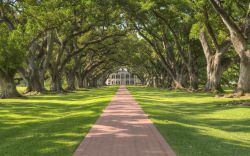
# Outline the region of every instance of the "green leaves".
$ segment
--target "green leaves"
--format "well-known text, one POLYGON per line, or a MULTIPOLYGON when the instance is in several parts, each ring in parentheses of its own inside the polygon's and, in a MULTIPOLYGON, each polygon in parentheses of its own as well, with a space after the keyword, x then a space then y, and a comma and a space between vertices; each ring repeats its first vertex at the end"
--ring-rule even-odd
MULTIPOLYGON (((22 33, 19 28, 17 30, 9 31, 7 30, 9 29, 2 29, 4 28, 1 24, 0 35, 0 68, 2 72, 6 73, 11 73, 21 66, 23 62, 25 54, 25 46, 26 44, 24 35, 22 33)), ((4 73, 0 74, 2 75, 4 73)))
POLYGON ((200 32, 204 29, 203 26, 204 25, 200 22, 198 22, 194 24, 193 23, 189 36, 190 39, 198 39, 199 37, 200 32))
POLYGON ((142 10, 148 10, 152 9, 155 5, 155 1, 149 0, 144 0, 140 1, 140 2, 142 10))

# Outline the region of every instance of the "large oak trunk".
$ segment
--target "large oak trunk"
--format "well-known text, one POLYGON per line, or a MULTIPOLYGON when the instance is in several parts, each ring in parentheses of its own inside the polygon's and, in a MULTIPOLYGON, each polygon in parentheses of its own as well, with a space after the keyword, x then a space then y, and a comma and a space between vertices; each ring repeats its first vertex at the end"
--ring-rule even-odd
POLYGON ((189 83, 190 89, 195 90, 199 89, 198 88, 198 83, 199 85, 198 78, 196 68, 194 67, 195 65, 195 60, 193 55, 194 55, 191 50, 191 46, 190 44, 192 43, 189 43, 188 59, 188 60, 186 64, 189 75, 189 83))
POLYGON ((176 89, 183 89, 184 88, 183 85, 183 75, 181 74, 177 74, 177 75, 173 82, 174 82, 174 86, 172 86, 176 89))
POLYGON ((250 4, 249 2, 249 7, 247 13, 247 14, 244 25, 244 32, 240 30, 238 25, 236 23, 225 10, 222 5, 221 1, 211 0, 210 1, 214 8, 221 17, 224 23, 228 29, 230 33, 230 37, 233 44, 235 50, 238 54, 241 60, 240 67, 240 72, 237 90, 245 92, 250 92, 250 73, 249 75, 250 67, 250 50, 249 46, 250 34, 250 4))
POLYGON ((97 79, 95 78, 91 78, 93 79, 89 80, 89 87, 94 88, 98 87, 97 86, 97 79))
POLYGON ((67 74, 66 72, 67 86, 66 90, 72 91, 76 89, 75 82, 75 76, 74 72, 68 72, 67 74))
POLYGON ((209 56, 209 58, 207 58, 207 82, 205 88, 206 91, 223 91, 223 90, 220 83, 223 72, 221 64, 221 54, 220 54, 217 53, 212 56, 209 56))
POLYGON ((176 69, 175 77, 171 77, 173 78, 174 85, 173 83, 174 86, 172 86, 176 89, 184 89, 185 83, 189 81, 185 78, 187 78, 184 72, 185 71, 185 67, 184 65, 181 69, 177 70, 176 69))
POLYGON ((87 78, 86 77, 82 79, 82 88, 87 88, 89 86, 89 82, 87 78))
POLYGON ((27 88, 27 90, 25 91, 30 92, 32 91, 43 92, 44 90, 42 83, 41 85, 39 73, 38 71, 34 71, 31 76, 28 82, 29 82, 27 88))
POLYGON ((146 80, 146 86, 151 87, 153 86, 153 82, 151 77, 147 77, 146 80))
POLYGON ((207 81, 205 86, 205 90, 208 91, 217 91, 222 92, 223 90, 220 83, 222 75, 225 69, 228 67, 230 60, 225 61, 222 60, 224 59, 226 60, 226 58, 223 58, 224 53, 227 49, 229 45, 229 43, 225 44, 221 47, 224 47, 213 51, 210 47, 208 41, 206 37, 205 32, 202 31, 200 34, 200 38, 199 39, 201 43, 206 60, 207 64, 207 81))
POLYGON ((177 81, 174 81, 174 88, 177 89, 183 89, 183 87, 181 83, 177 81))
POLYGON ((63 92, 64 91, 62 87, 62 79, 60 74, 59 73, 51 75, 51 83, 50 90, 53 92, 63 92))
POLYGON ((241 58, 240 67, 240 72, 238 84, 238 89, 249 93, 250 91, 250 50, 247 50, 249 51, 245 53, 249 55, 248 56, 244 56, 244 58, 241 58))
POLYGON ((32 80, 28 81, 28 83, 27 87, 26 92, 30 92, 35 91, 40 92, 44 92, 44 89, 41 84, 39 80, 40 79, 30 79, 32 80))
POLYGON ((80 88, 87 88, 88 86, 88 84, 86 76, 84 76, 80 74, 79 73, 76 77, 78 86, 80 88))
POLYGON ((198 88, 198 79, 197 75, 193 72, 189 72, 190 85, 191 89, 197 90, 198 88))
POLYGON ((84 88, 83 81, 83 79, 80 74, 77 74, 76 77, 77 83, 77 87, 80 88, 84 88))
POLYGON ((44 83, 45 82, 40 80, 42 79, 43 75, 40 75, 40 73, 38 69, 38 68, 35 67, 30 65, 28 70, 23 69, 25 68, 21 68, 20 67, 19 72, 21 76, 25 82, 26 86, 27 86, 26 93, 29 92, 33 91, 40 92, 44 92, 45 90, 44 83))
POLYGON ((246 92, 249 93, 250 91, 250 50, 247 44, 250 44, 245 41, 240 40, 239 33, 237 37, 236 33, 233 33, 233 30, 231 30, 231 39, 234 46, 235 50, 239 55, 240 59, 240 69, 238 85, 237 87, 238 91, 242 92, 246 92))
POLYGON ((158 76, 154 76, 153 79, 153 87, 155 88, 159 87, 159 81, 158 76))
POLYGON ((45 71, 41 70, 39 73, 39 78, 40 84, 42 88, 43 91, 46 91, 45 84, 45 80, 49 78, 45 78, 45 71))
POLYGON ((14 81, 14 78, 13 77, 9 77, 7 78, 1 78, 0 83, 2 91, 1 95, 0 97, 3 98, 11 98, 22 97, 22 95, 18 93, 17 88, 16 90, 16 85, 14 81))

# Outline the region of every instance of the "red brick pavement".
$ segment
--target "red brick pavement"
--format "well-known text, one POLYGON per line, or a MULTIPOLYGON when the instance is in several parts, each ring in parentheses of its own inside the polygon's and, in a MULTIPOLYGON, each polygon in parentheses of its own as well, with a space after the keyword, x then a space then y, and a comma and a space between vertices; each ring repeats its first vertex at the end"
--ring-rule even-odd
POLYGON ((76 150, 73 156, 175 156, 176 154, 166 142, 159 132, 152 123, 147 117, 141 108, 133 98, 128 91, 123 85, 114 97, 103 113, 94 125, 76 150))

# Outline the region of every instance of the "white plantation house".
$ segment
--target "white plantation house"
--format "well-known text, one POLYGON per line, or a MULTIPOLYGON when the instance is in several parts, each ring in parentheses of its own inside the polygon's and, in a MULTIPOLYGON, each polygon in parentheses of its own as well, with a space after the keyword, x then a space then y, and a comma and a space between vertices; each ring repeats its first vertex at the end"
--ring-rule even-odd
POLYGON ((136 75, 129 72, 128 72, 127 68, 120 68, 117 72, 110 74, 107 80, 106 81, 106 85, 134 85, 141 84, 141 81, 140 80, 136 75))

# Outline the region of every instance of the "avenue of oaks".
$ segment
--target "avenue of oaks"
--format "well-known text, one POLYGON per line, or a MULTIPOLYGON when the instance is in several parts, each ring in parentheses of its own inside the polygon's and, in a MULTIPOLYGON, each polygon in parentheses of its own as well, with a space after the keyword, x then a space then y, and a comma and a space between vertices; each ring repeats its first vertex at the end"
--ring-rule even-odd
POLYGON ((241 94, 250 93, 250 0, 161 0, 156 1, 152 0, 82 0, 76 1, 48 0, 44 1, 40 0, 1 0, 0 5, 0 78, 1 98, 21 97, 16 88, 16 78, 20 77, 27 86, 26 92, 44 92, 48 90, 44 84, 48 84, 51 92, 59 92, 72 91, 78 88, 91 87, 96 87, 101 84, 96 82, 100 81, 103 86, 109 74, 123 66, 127 67, 131 72, 136 73, 144 85, 167 88, 196 90, 201 88, 207 91, 223 92, 223 87, 230 87, 241 94))

